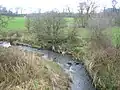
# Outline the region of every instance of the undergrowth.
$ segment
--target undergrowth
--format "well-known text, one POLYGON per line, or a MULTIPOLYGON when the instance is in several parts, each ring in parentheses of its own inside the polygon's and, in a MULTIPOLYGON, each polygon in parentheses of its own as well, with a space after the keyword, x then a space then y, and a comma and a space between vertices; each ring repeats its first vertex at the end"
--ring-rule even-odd
POLYGON ((40 54, 34 53, 21 50, 16 47, 4 48, 0 47, 0 90, 69 90, 69 80, 66 74, 63 73, 62 68, 61 70, 59 66, 54 63, 50 61, 47 61, 40 57, 42 55, 40 54), (57 69, 54 69, 55 68, 57 69))
POLYGON ((90 74, 93 79, 93 83, 94 83, 98 90, 118 90, 120 89, 119 85, 120 87, 120 77, 119 79, 120 73, 120 66, 119 68, 120 60, 120 50, 113 46, 110 39, 103 33, 100 31, 94 31, 89 38, 89 41, 85 49, 86 49, 84 58, 84 62, 90 74))

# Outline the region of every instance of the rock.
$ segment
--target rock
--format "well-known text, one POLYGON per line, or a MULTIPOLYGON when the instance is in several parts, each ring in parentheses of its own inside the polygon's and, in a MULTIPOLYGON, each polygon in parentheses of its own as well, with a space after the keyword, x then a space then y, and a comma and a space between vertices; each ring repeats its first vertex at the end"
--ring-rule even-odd
POLYGON ((17 45, 20 46, 18 45, 22 46, 31 47, 31 45, 23 43, 16 43, 16 45, 17 45))
POLYGON ((66 52, 65 53, 63 50, 62 55, 65 55, 66 52))
POLYGON ((73 70, 73 67, 70 67, 69 71, 71 72, 75 72, 75 70, 73 70))
POLYGON ((75 65, 79 65, 81 63, 76 62, 75 65))
POLYGON ((70 66, 74 65, 70 62, 66 63, 70 66))
POLYGON ((7 48, 11 46, 12 45, 8 42, 0 42, 0 46, 4 47, 8 47, 7 48))

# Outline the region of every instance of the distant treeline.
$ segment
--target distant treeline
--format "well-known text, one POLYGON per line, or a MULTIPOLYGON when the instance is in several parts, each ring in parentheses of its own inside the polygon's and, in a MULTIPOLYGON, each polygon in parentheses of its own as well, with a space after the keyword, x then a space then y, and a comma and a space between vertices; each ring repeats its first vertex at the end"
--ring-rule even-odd
MULTIPOLYGON (((0 14, 2 15, 14 17, 23 17, 29 15, 29 16, 38 15, 44 15, 49 12, 41 13, 37 13, 25 14, 21 14, 23 13, 19 14, 18 12, 18 8, 15 8, 16 11, 14 13, 10 8, 9 11, 6 7, 0 6, 0 14)), ((73 17, 80 16, 80 13, 68 12, 60 12, 60 15, 64 17, 73 17)), ((118 12, 120 13, 120 9, 112 8, 105 8, 102 12, 111 14, 111 13, 115 12, 119 13, 118 12)), ((100 12, 100 13, 101 13, 101 12, 100 12)))
POLYGON ((11 13, 13 14, 5 13, 0 13, 2 15, 13 17, 23 17, 27 15, 25 14, 19 14, 11 13))

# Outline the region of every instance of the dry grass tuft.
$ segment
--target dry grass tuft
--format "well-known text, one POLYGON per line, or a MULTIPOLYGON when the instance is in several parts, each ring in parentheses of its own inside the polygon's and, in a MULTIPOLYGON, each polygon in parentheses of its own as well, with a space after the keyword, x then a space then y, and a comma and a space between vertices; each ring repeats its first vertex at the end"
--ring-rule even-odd
POLYGON ((99 34, 98 33, 96 37, 95 35, 93 36, 95 39, 89 42, 92 44, 88 44, 88 47, 86 53, 85 63, 87 67, 88 70, 93 78, 93 81, 96 86, 98 89, 99 90, 120 90, 120 66, 119 68, 120 62, 120 50, 119 50, 114 47, 109 43, 107 42, 109 41, 106 37, 106 36, 99 34))
POLYGON ((69 90, 69 85, 67 75, 64 74, 60 68, 55 63, 43 60, 38 55, 31 52, 26 52, 15 47, 7 48, 1 48, 0 46, 0 90, 69 90), (53 69, 56 68, 58 68, 58 70, 53 69), (52 67, 50 66, 52 65, 52 67))

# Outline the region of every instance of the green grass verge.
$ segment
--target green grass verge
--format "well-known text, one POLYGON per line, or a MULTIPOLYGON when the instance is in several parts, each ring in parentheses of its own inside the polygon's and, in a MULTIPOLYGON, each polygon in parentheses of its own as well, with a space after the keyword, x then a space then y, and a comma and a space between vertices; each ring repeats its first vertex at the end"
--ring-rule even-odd
POLYGON ((111 27, 113 28, 109 28, 104 31, 106 33, 108 33, 106 34, 110 37, 109 38, 112 42, 112 43, 115 47, 119 47, 120 45, 120 27, 111 27))

